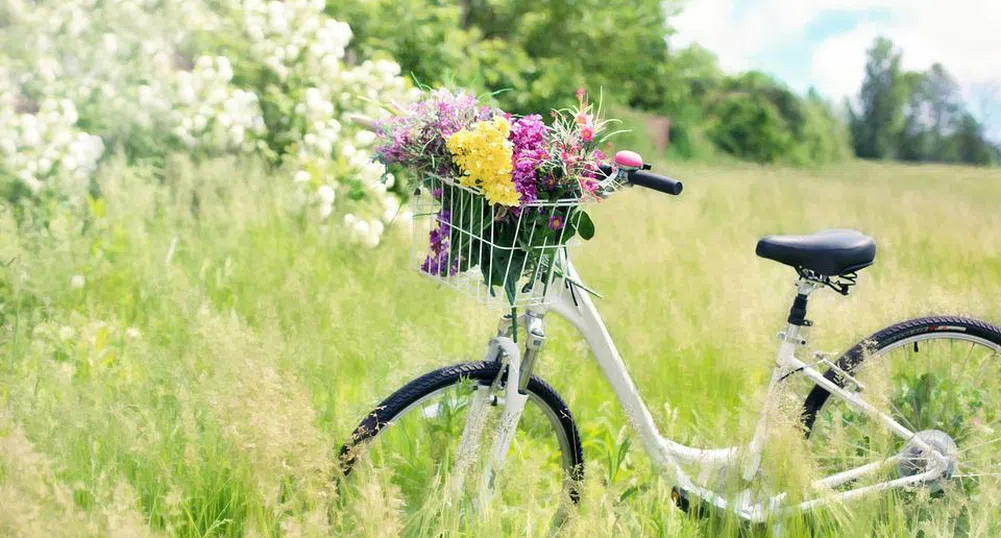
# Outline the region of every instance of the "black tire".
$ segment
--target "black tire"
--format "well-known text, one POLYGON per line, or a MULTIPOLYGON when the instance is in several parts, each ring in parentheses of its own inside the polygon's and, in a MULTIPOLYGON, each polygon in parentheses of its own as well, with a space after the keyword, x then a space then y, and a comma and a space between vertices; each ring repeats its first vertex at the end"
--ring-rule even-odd
MULTIPOLYGON (((339 453, 341 469, 345 476, 349 475, 356 461, 357 447, 374 438, 413 404, 432 393, 466 380, 489 386, 501 372, 502 363, 496 361, 484 362, 480 361, 454 365, 435 370, 415 379, 393 393, 364 418, 354 431, 350 440, 342 446, 339 453)), ((583 479, 583 452, 578 429, 570 411, 564 402, 552 387, 538 377, 532 376, 527 386, 528 395, 536 397, 536 402, 549 408, 558 419, 559 425, 570 445, 569 454, 563 454, 570 463, 564 470, 570 479, 567 493, 574 503, 579 502, 579 485, 583 479)))
MULTIPOLYGON (((983 321, 969 318, 948 316, 936 316, 915 319, 895 324, 876 333, 857 344, 840 357, 836 363, 839 368, 849 374, 853 374, 860 368, 867 357, 903 340, 914 336, 933 332, 945 334, 952 333, 974 336, 1001 346, 1001 328, 983 321)), ((819 386, 814 386, 804 402, 802 421, 807 438, 811 434, 818 414, 831 395, 828 391, 819 386)), ((846 382, 839 373, 832 369, 825 373, 825 377, 843 388, 846 382)))

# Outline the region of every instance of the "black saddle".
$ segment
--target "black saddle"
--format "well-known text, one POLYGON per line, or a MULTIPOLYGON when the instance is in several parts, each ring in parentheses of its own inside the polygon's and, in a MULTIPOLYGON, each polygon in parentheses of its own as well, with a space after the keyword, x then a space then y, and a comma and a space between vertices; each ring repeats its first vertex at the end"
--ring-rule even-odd
POLYGON ((806 269, 823 276, 838 276, 852 273, 873 264, 877 247, 873 239, 859 232, 852 230, 826 230, 810 235, 773 235, 760 239, 756 248, 756 254, 760 257, 776 261, 800 269, 806 269))

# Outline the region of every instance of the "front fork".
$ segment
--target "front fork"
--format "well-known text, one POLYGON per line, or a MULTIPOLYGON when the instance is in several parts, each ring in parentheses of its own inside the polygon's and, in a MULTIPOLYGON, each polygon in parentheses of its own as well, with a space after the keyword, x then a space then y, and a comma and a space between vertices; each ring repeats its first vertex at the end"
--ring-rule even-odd
POLYGON ((495 431, 489 459, 481 479, 478 498, 481 509, 493 495, 495 478, 503 467, 528 397, 527 387, 536 361, 546 339, 543 328, 543 314, 529 311, 516 319, 509 314, 501 320, 497 336, 489 344, 485 359, 503 361, 507 366, 490 386, 479 386, 474 394, 460 443, 455 466, 451 478, 453 493, 461 490, 466 475, 478 451, 491 407, 503 404, 503 410, 495 431), (518 325, 524 326, 526 335, 524 353, 519 349, 515 341, 515 332, 518 325), (504 389, 503 398, 495 394, 503 382, 504 389))

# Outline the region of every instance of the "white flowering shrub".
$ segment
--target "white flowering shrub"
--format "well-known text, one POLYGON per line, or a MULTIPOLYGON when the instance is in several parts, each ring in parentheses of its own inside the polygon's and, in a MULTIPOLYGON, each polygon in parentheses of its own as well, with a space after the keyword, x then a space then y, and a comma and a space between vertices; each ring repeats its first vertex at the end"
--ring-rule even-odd
POLYGON ((173 88, 175 92, 169 121, 174 126, 172 132, 188 149, 205 148, 215 151, 253 151, 265 144, 261 139, 267 132, 256 93, 231 86, 233 72, 229 60, 223 56, 215 57, 203 56, 198 58, 192 71, 180 71, 175 74, 173 88))
POLYGON ((252 65, 262 65, 273 78, 272 87, 262 92, 266 111, 275 110, 288 127, 286 132, 276 133, 275 139, 288 145, 275 149, 285 155, 284 165, 291 171, 296 183, 312 201, 322 219, 329 218, 338 200, 347 198, 352 206, 344 219, 350 238, 364 245, 377 246, 386 223, 395 219, 408 220, 408 216, 399 214, 400 198, 388 190, 394 186, 394 179, 381 164, 373 161, 369 150, 375 136, 344 121, 347 114, 356 113, 376 117, 384 113, 379 103, 407 100, 409 92, 398 65, 385 60, 367 61, 356 67, 345 66, 344 59, 352 34, 349 26, 324 16, 324 0, 291 0, 287 1, 231 0, 232 9, 242 14, 241 37, 247 41, 252 65))
POLYGON ((379 103, 404 101, 412 94, 396 63, 380 59, 350 66, 344 59, 352 35, 350 27, 323 14, 325 0, 7 0, 0 13, 10 23, 0 26, 0 177, 35 196, 46 190, 71 201, 84 197, 101 156, 120 149, 132 160, 157 159, 176 150, 198 156, 226 153, 259 155, 269 160, 300 192, 304 210, 315 212, 317 218, 338 228, 346 225, 345 236, 365 246, 377 246, 386 224, 402 216, 393 178, 369 153, 374 136, 345 121, 353 112, 375 117, 384 113, 379 103))
POLYGON ((38 193, 45 185, 52 185, 64 192, 79 194, 86 192, 88 181, 104 151, 102 138, 77 129, 78 114, 73 102, 67 99, 46 99, 42 101, 38 110, 33 112, 19 112, 17 96, 8 88, 0 88, 0 167, 32 193, 38 193))

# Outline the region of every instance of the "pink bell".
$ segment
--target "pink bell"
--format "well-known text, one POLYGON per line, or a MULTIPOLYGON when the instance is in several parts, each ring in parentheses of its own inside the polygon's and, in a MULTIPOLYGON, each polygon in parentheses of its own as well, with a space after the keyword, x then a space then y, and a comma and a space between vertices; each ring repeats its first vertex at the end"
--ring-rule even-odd
POLYGON ((635 169, 639 169, 643 167, 643 159, 638 153, 631 151, 618 151, 613 158, 616 165, 622 168, 635 169))

